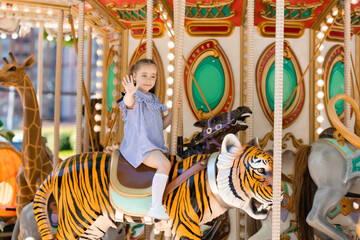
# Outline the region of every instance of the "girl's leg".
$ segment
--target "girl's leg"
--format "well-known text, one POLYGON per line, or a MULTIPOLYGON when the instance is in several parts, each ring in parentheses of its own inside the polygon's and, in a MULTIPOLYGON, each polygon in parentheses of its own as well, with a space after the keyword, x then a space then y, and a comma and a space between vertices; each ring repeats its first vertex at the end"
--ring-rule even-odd
POLYGON ((170 169, 170 162, 161 151, 157 150, 153 150, 144 161, 143 164, 153 168, 157 169, 156 173, 154 176, 152 184, 152 202, 150 210, 148 213, 148 216, 160 219, 168 219, 169 217, 166 212, 162 204, 162 200, 164 191, 166 186, 170 169))

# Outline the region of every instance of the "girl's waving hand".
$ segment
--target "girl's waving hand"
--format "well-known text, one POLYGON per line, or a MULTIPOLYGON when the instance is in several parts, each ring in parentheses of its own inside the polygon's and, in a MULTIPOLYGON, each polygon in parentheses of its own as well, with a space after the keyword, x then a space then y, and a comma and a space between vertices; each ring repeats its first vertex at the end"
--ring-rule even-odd
POLYGON ((132 75, 127 75, 124 79, 122 83, 122 84, 124 87, 126 91, 126 93, 132 96, 136 91, 139 87, 139 84, 135 84, 137 83, 135 82, 132 75))

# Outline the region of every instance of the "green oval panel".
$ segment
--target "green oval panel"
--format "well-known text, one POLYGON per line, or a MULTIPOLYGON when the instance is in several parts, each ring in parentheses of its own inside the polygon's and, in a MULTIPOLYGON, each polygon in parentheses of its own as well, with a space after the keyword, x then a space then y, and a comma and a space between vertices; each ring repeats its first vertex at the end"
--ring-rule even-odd
POLYGON ((113 71, 115 65, 114 62, 112 62, 109 68, 108 75, 107 93, 107 104, 108 110, 110 113, 112 106, 113 98, 114 98, 112 93, 115 88, 114 83, 113 85, 113 80, 115 77, 115 73, 113 71))
MULTIPOLYGON (((329 97, 330 99, 334 96, 341 93, 344 93, 344 65, 343 63, 339 61, 340 62, 335 63, 331 71, 329 82, 329 97)), ((335 105, 336 113, 339 115, 343 112, 344 106, 344 100, 338 100, 335 105)))
MULTIPOLYGON (((225 78, 223 68, 219 59, 210 56, 201 61, 201 62, 197 67, 194 74, 196 80, 211 110, 215 109, 220 102, 223 96, 225 87, 225 78)), ((203 99, 199 92, 194 81, 192 84, 192 92, 195 104, 198 110, 202 110, 205 112, 209 112, 203 99)))
MULTIPOLYGON (((296 88, 297 82, 296 74, 295 69, 291 60, 284 58, 283 67, 284 65, 283 72, 283 108, 284 108, 287 102, 295 88, 296 88)), ((271 66, 267 74, 266 81, 266 97, 271 111, 274 111, 274 104, 275 82, 275 61, 271 66)), ((289 106, 288 104, 287 109, 290 107, 294 100, 295 96, 293 96, 292 101, 291 99, 289 106)))

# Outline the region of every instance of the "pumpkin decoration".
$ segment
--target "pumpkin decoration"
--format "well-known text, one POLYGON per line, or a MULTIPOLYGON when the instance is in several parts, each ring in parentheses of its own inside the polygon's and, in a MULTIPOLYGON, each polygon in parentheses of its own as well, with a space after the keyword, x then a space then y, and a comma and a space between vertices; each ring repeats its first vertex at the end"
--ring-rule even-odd
POLYGON ((14 147, 7 143, 1 142, 0 145, 0 217, 4 218, 11 217, 16 215, 16 211, 12 210, 16 208, 16 195, 17 191, 16 184, 16 177, 20 168, 21 164, 21 155, 19 151, 14 148, 14 147))

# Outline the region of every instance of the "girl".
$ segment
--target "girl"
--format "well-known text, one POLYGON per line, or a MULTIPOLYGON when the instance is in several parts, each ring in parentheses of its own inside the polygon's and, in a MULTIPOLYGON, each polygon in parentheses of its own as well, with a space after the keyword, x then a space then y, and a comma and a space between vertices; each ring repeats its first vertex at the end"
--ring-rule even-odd
POLYGON ((123 112, 124 128, 124 138, 120 147, 120 151, 133 167, 137 167, 142 163, 152 168, 157 169, 152 182, 152 203, 147 216, 159 219, 168 219, 169 217, 162 203, 163 194, 167 183, 168 176, 170 169, 170 162, 164 154, 168 151, 164 144, 163 129, 169 126, 171 119, 171 112, 162 118, 162 112, 166 111, 167 107, 161 103, 156 95, 153 95, 158 74, 157 64, 152 60, 146 59, 141 59, 131 66, 129 74, 122 83, 126 91, 122 101, 120 103, 120 108, 123 112))

